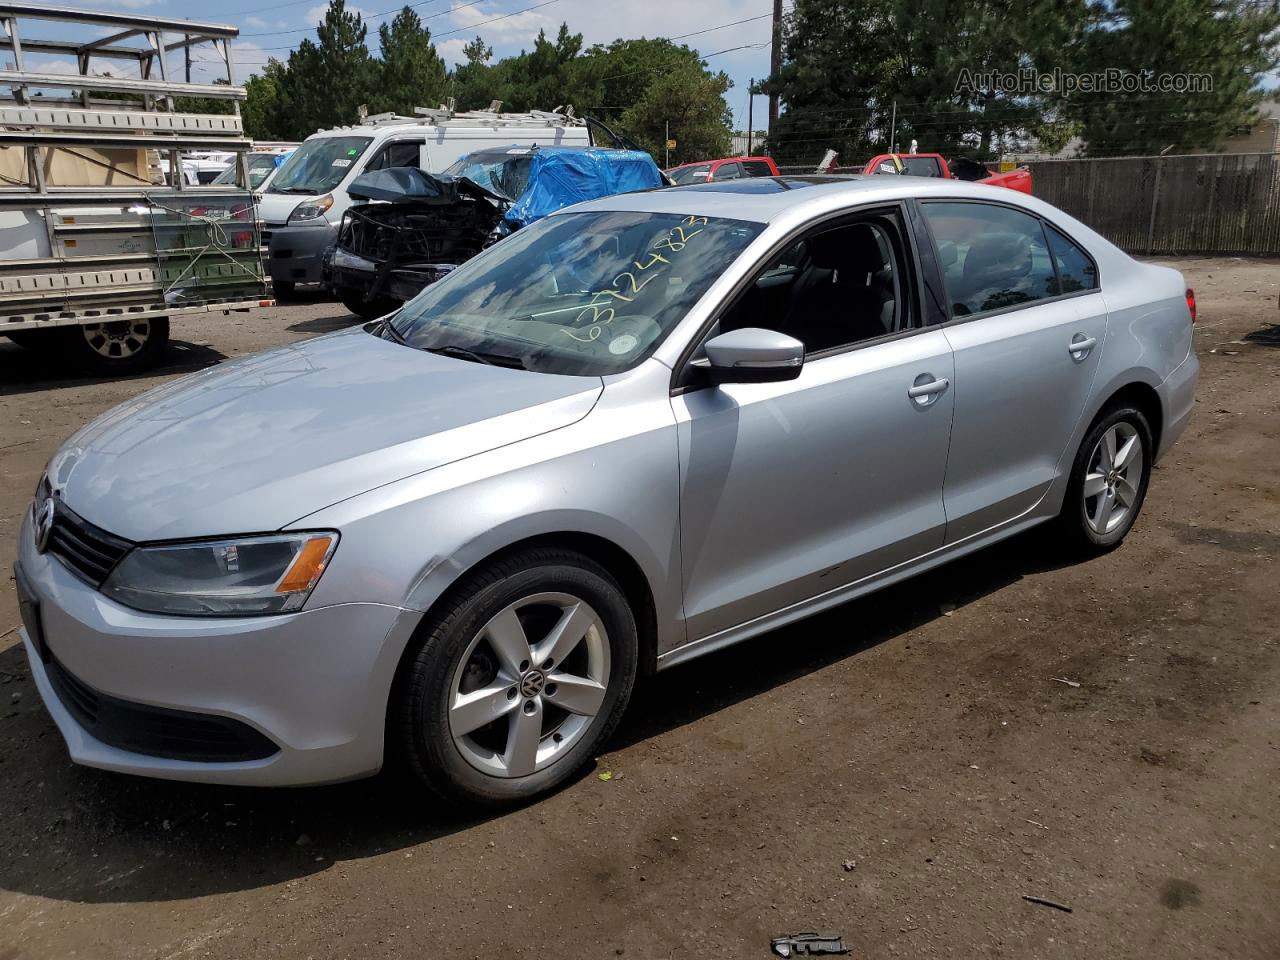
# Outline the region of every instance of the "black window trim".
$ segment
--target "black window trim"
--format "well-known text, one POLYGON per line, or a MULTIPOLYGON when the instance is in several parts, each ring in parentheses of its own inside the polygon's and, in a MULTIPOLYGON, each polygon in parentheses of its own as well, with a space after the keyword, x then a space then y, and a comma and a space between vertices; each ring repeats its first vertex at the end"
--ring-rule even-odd
POLYGON ((804 355, 804 365, 857 350, 892 342, 936 329, 938 324, 930 325, 924 321, 924 295, 920 253, 908 208, 909 199, 875 201, 827 213, 796 228, 777 242, 757 260, 757 265, 725 296, 695 335, 689 339, 672 371, 670 394, 673 397, 712 387, 707 383, 697 381, 697 368, 692 366, 693 355, 711 335, 728 309, 740 299, 760 276, 767 264, 798 240, 816 231, 834 229, 878 214, 897 214, 900 222, 900 233, 907 259, 906 270, 914 275, 915 283, 904 284, 910 294, 908 308, 911 325, 906 329, 804 355))
MULTIPOLYGON (((1077 241, 1068 231, 1037 213, 1024 207, 996 199, 961 197, 932 197, 915 199, 924 214, 923 208, 929 204, 963 203, 993 206, 1009 209, 1035 219, 1040 225, 1049 258, 1054 270, 1055 281, 1061 288, 1061 281, 1046 226, 1052 226, 1085 254, 1092 265, 1097 279, 1097 285, 1090 289, 1074 291, 1032 301, 964 315, 955 315, 950 295, 944 296, 947 319, 940 325, 948 326, 1029 309, 1070 299, 1101 293, 1102 275, 1096 260, 1086 246, 1077 241)), ((928 235, 943 292, 946 294, 945 278, 942 274, 936 236, 927 215, 921 215, 921 222, 928 235)))

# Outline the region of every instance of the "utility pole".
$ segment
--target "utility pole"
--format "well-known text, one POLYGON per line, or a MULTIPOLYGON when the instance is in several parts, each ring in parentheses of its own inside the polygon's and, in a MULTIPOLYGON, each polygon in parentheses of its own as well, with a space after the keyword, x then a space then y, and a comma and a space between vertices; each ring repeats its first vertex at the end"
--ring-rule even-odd
POLYGON ((748 114, 747 137, 747 146, 746 155, 750 156, 752 151, 753 139, 753 112, 754 90, 754 77, 749 81, 748 94, 748 114))
POLYGON ((191 53, 190 35, 183 38, 187 42, 184 46, 185 62, 185 76, 187 84, 191 83, 191 66, 192 62, 191 53))
POLYGON ((889 141, 889 152, 896 152, 895 142, 896 132, 896 100, 894 100, 892 107, 891 131, 889 141))
POLYGON ((771 77, 776 81, 771 84, 771 91, 769 95, 769 120, 771 134, 779 113, 779 99, 777 91, 776 78, 780 72, 782 59, 782 0, 774 0, 773 8, 771 61, 770 65, 771 77))
POLYGON ((670 165, 670 140, 669 119, 665 123, 664 150, 664 168, 669 167, 670 165))

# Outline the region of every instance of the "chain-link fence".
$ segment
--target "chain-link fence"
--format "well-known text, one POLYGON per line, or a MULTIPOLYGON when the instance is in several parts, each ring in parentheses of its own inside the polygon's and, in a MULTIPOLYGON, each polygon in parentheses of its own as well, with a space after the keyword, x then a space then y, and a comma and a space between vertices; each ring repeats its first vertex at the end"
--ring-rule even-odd
POLYGON ((1280 153, 1265 153, 1038 161, 1030 163, 1035 195, 1076 217, 1130 253, 1176 255, 1181 254, 1280 255, 1280 153))

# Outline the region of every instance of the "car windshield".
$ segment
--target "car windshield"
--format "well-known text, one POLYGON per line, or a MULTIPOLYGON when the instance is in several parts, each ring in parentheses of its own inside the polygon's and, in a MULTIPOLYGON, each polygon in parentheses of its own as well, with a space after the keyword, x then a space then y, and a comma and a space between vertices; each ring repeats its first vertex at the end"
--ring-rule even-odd
POLYGON ((391 336, 420 349, 438 350, 542 372, 578 375, 603 375, 628 369, 649 355, 723 271, 761 231, 763 225, 702 216, 635 212, 585 212, 552 216, 515 233, 423 291, 390 320, 391 336))
POLYGON ((475 153, 460 158, 442 172, 457 177, 465 177, 485 189, 511 200, 518 199, 527 186, 531 164, 531 157, 527 149, 512 148, 508 151, 475 153))
MULTIPOLYGON (((276 154, 250 154, 247 159, 249 171, 249 189, 257 189, 275 168, 276 154)), ((236 179, 236 166, 234 162, 212 182, 221 185, 234 184, 236 179)))
POLYGON ((710 164, 702 164, 675 169, 667 175, 678 185, 705 182, 710 172, 710 164))
POLYGON ((370 137, 322 137, 304 142, 283 164, 267 189, 268 193, 290 193, 316 195, 328 192, 338 185, 371 142, 370 137))

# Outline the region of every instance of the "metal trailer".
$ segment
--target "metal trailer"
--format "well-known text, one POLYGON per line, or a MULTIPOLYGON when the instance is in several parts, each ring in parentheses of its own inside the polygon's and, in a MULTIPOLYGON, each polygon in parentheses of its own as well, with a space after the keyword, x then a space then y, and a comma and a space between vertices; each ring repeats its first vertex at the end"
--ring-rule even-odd
POLYGON ((170 317, 272 306, 253 194, 248 189, 246 155, 253 145, 244 133, 240 110, 245 88, 236 85, 230 42, 239 32, 234 26, 0 1, 0 86, 0 333, 30 348, 57 350, 81 368, 102 375, 128 374, 153 364, 164 354, 170 317), (181 154, 195 150, 229 151, 236 155, 236 184, 198 187, 184 182, 181 154), (181 55, 189 78, 192 48, 211 49, 226 80, 200 84, 177 78, 169 55, 181 55), (230 100, 230 113, 188 113, 175 108, 177 97, 230 100))

